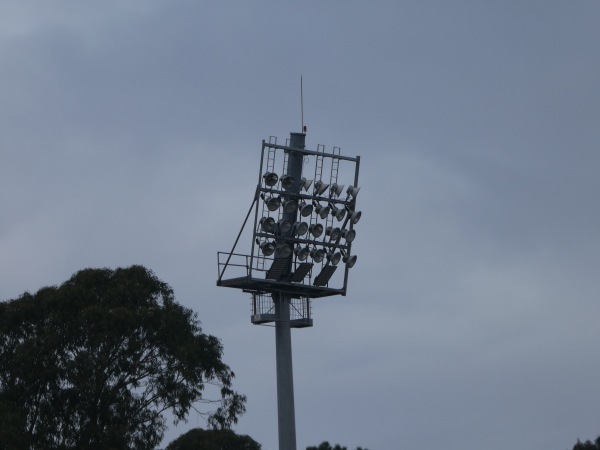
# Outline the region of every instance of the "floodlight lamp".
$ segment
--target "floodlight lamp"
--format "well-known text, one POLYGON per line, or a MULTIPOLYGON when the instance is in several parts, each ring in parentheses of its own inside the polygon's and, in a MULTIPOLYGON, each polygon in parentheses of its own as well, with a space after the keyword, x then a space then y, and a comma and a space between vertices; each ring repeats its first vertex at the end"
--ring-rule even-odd
POLYGON ((332 241, 336 241, 340 238, 341 234, 341 232, 340 228, 336 227, 336 228, 331 227, 327 227, 326 231, 326 235, 329 236, 330 240, 332 241))
POLYGON ((282 258, 286 258, 290 256, 293 252, 292 246, 289 244, 283 244, 279 246, 278 245, 277 250, 278 254, 277 257, 282 258))
POLYGON ((265 203, 269 211, 275 211, 280 207, 281 203, 281 198, 272 196, 265 199, 265 203))
POLYGON ((357 260, 357 256, 355 255, 345 255, 343 258, 343 262, 346 264, 347 268, 351 268, 355 265, 357 260))
POLYGON ((337 183, 333 183, 330 188, 330 195, 331 197, 335 196, 339 197, 343 191, 344 187, 344 185, 338 185, 337 183))
POLYGON ((265 242, 261 244, 260 243, 260 248, 264 256, 270 256, 275 252, 276 248, 274 243, 272 242, 265 242))
POLYGON ((312 179, 308 180, 306 178, 302 177, 301 180, 301 188, 305 190, 306 192, 309 189, 313 181, 312 179))
POLYGON ((351 185, 350 185, 346 191, 348 197, 356 198, 357 195, 360 189, 360 187, 355 187, 351 185))
POLYGON ((300 213, 302 217, 306 217, 311 215, 313 210, 313 206, 304 202, 300 202, 298 206, 299 210, 300 208, 300 213))
POLYGON ((349 229, 343 229, 342 232, 342 237, 345 239, 347 243, 352 243, 356 236, 356 231, 353 229, 347 230, 349 229))
POLYGON ((322 195, 327 189, 329 185, 321 180, 319 180, 315 182, 315 193, 318 195, 322 195))
POLYGON ((289 233, 292 227, 292 225, 290 221, 286 219, 281 219, 283 220, 279 220, 277 224, 277 228, 278 234, 282 234, 283 235, 289 233))
POLYGON ((295 213, 298 208, 298 203, 294 200, 288 200, 284 202, 283 206, 284 212, 288 213, 290 214, 295 213))
POLYGON ((298 236, 302 236, 306 234, 308 231, 309 225, 305 222, 296 222, 294 225, 294 234, 298 236))
POLYGON ((339 221, 342 221, 345 216, 346 212, 347 211, 343 208, 338 208, 334 206, 332 206, 331 212, 334 217, 339 221))
POLYGON ((310 255, 315 262, 318 263, 322 262, 325 256, 325 251, 321 249, 316 249, 315 247, 310 253, 310 255))
POLYGON ((272 172, 266 172, 263 176, 264 181, 266 186, 270 186, 271 187, 275 185, 278 181, 278 176, 276 173, 272 172))
POLYGON ((355 211, 350 214, 350 220, 352 224, 356 224, 358 223, 360 219, 362 214, 361 211, 355 211))
POLYGON ((319 204, 317 204, 316 209, 315 207, 316 212, 319 216, 322 219, 326 219, 329 214, 330 210, 331 209, 327 206, 323 206, 319 204))
POLYGON ((318 224, 314 224, 309 227, 309 231, 313 236, 315 238, 319 238, 322 234, 324 230, 323 231, 323 226, 324 225, 316 223, 318 224))
POLYGON ((332 250, 327 256, 328 259, 331 264, 335 266, 336 265, 339 263, 342 257, 341 253, 339 252, 335 252, 335 254, 332 250))
POLYGON ((310 250, 308 246, 303 247, 299 246, 294 249, 294 252, 296 256, 299 261, 305 261, 310 254, 310 250))
POLYGON ((274 233, 276 228, 275 223, 275 219, 271 217, 264 217, 260 219, 260 223, 261 229, 265 232, 270 233, 274 233))
POLYGON ((281 179, 281 185, 283 189, 287 190, 292 188, 295 182, 295 178, 290 175, 284 175, 281 179))

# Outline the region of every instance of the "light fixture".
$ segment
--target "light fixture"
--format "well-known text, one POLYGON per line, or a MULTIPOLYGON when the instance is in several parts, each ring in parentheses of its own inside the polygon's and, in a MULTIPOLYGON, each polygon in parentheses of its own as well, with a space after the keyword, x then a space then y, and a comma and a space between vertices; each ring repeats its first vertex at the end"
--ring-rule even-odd
POLYGON ((356 235, 356 231, 353 229, 347 230, 349 229, 343 229, 342 232, 342 236, 346 241, 346 242, 350 243, 355 239, 356 235))
POLYGON ((350 220, 352 224, 356 224, 358 223, 360 219, 362 214, 361 211, 355 211, 350 214, 350 220))
POLYGON ((271 197, 267 197, 265 200, 266 205, 269 211, 275 211, 279 208, 281 204, 281 200, 280 197, 276 197, 272 196, 271 197))
POLYGON ((321 180, 319 180, 315 182, 315 193, 319 195, 322 195, 327 189, 329 185, 321 180))
POLYGON ((344 187, 344 185, 338 185, 337 183, 333 183, 330 188, 330 196, 335 196, 339 197, 343 191, 344 187))
POLYGON ((291 175, 284 175, 281 179, 281 184, 282 188, 287 190, 292 188, 294 184, 295 180, 291 175))
POLYGON ((268 242, 268 241, 261 244, 260 243, 260 248, 262 252, 265 256, 270 256, 274 253, 276 248, 274 243, 272 242, 268 242))
POLYGON ((301 216, 306 217, 311 215, 313 210, 313 206, 304 202, 300 202, 298 206, 299 207, 301 216))
POLYGON ((296 222, 294 225, 294 234, 298 236, 301 236, 305 235, 308 231, 308 224, 305 222, 296 222))
POLYGON ((307 246, 303 247, 299 246, 294 249, 294 252, 296 256, 299 261, 305 261, 310 254, 310 248, 307 246))
POLYGON ((288 213, 290 214, 295 213, 298 208, 298 203, 294 200, 288 200, 284 202, 283 206, 284 212, 288 213))
POLYGON ((351 185, 350 185, 346 191, 348 197, 351 197, 356 198, 357 195, 360 189, 360 187, 355 187, 351 185))
POLYGON ((260 223, 261 229, 265 232, 270 233, 274 233, 275 231, 275 222, 274 218, 270 217, 264 217, 260 219, 260 223))
POLYGON ((276 185, 279 178, 275 172, 268 172, 263 175, 263 180, 265 180, 265 184, 268 186, 274 186, 276 185))
POLYGON ((277 230, 279 234, 286 234, 290 231, 292 227, 292 223, 289 220, 285 219, 281 219, 283 220, 279 220, 277 226, 277 230))
POLYGON ((327 206, 323 206, 319 204, 317 204, 315 210, 321 219, 326 219, 329 214, 330 210, 331 209, 327 206))
POLYGON ((341 234, 341 232, 340 228, 336 227, 336 228, 331 227, 327 227, 326 231, 326 235, 329 236, 331 241, 336 241, 340 238, 341 234))
POLYGON ((305 190, 305 191, 309 191, 308 190, 313 181, 312 179, 309 180, 303 177, 301 179, 301 188, 305 190))
POLYGON ((341 253, 340 252, 336 252, 334 253, 333 251, 329 253, 327 257, 330 263, 335 266, 336 265, 338 264, 342 257, 341 253))
POLYGON ((282 258, 286 258, 290 256, 293 252, 292 246, 289 244, 282 244, 277 247, 277 251, 278 253, 277 257, 282 258))
POLYGON ((352 268, 356 263, 357 259, 357 256, 355 255, 344 255, 343 257, 343 261, 346 265, 348 268, 352 268))
POLYGON ((317 263, 322 262, 325 256, 325 251, 321 249, 318 249, 314 248, 310 253, 310 255, 315 262, 317 263))
POLYGON ((339 208, 333 205, 332 206, 331 211, 332 214, 338 221, 342 221, 346 213, 346 212, 345 208, 339 208))
POLYGON ((314 236, 312 237, 318 238, 321 236, 324 230, 322 224, 317 224, 319 223, 315 224, 314 224, 309 227, 309 232, 314 236))

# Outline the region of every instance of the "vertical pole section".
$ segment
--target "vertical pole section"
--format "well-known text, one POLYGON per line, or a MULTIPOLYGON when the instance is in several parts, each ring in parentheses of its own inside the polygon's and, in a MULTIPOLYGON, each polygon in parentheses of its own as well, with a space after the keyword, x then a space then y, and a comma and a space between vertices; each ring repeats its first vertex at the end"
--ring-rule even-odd
POLYGON ((295 410, 294 403, 293 373, 290 317, 290 297, 285 294, 273 294, 273 298, 275 302, 276 321, 275 325, 276 343, 277 396, 278 410, 278 420, 279 450, 296 450, 295 410))

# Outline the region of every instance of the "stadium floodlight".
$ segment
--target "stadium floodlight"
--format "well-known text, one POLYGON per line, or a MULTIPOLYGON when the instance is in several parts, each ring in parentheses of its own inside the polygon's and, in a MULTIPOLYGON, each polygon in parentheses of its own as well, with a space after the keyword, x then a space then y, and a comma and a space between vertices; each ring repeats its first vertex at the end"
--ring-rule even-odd
POLYGON ((360 189, 360 187, 355 187, 351 185, 350 185, 346 191, 348 199, 349 197, 356 198, 357 195, 360 189))
POLYGON ((326 219, 329 214, 330 210, 331 209, 327 206, 323 206, 317 203, 315 207, 315 210, 321 219, 326 219))
POLYGON ((295 178, 290 175, 284 175, 281 179, 281 184, 282 188, 286 190, 291 189, 295 182, 295 178))
POLYGON ((305 190, 306 192, 309 189, 313 181, 312 179, 307 179, 303 177, 301 179, 301 188, 305 190))
POLYGON ((346 209, 344 208, 339 208, 332 204, 331 209, 331 213, 338 221, 342 221, 344 218, 346 213, 346 209))
POLYGON ((342 257, 341 253, 339 252, 335 252, 331 251, 327 256, 328 259, 331 264, 335 266, 336 265, 338 264, 342 257))
POLYGON ((280 258, 288 258, 293 253, 293 249, 291 245, 286 243, 285 243, 278 246, 277 245, 277 250, 278 254, 276 256, 280 258))
POLYGON ((283 205, 283 208, 284 212, 291 214, 295 213, 298 208, 298 204, 296 200, 286 200, 283 205))
POLYGON ((343 191, 344 187, 344 185, 338 185, 337 183, 333 183, 330 188, 330 196, 333 197, 339 197, 343 191))
POLYGON ((318 263, 322 262, 325 256, 326 255, 324 250, 315 248, 310 252, 310 255, 315 262, 318 263))
POLYGON ((260 224, 261 228, 264 232, 271 233, 275 233, 276 226, 275 221, 275 219, 271 217, 264 217, 260 219, 260 224))
POLYGON ((322 224, 321 224, 315 223, 317 224, 312 224, 309 228, 309 232, 311 233, 314 238, 319 238, 322 234, 324 230, 324 228, 322 224))
POLYGON ((275 244, 272 242, 267 241, 260 244, 260 248, 263 254, 268 257, 269 256, 273 255, 276 249, 275 244))
POLYGON ((344 238, 348 244, 355 240, 356 235, 356 231, 353 229, 347 230, 349 229, 343 229, 342 232, 342 238, 344 238))
POLYGON ((329 184, 325 183, 321 180, 319 180, 315 182, 315 194, 317 195, 321 195, 326 191, 329 186, 329 184))
POLYGON ((336 228, 331 227, 327 227, 326 231, 326 235, 329 236, 330 240, 332 241, 336 241, 340 238, 341 234, 341 232, 340 228, 336 227, 336 228))
POLYGON ((356 224, 358 223, 360 219, 362 214, 361 211, 355 211, 350 214, 350 221, 352 224, 356 224))
POLYGON ((307 217, 311 215, 313 210, 313 205, 305 203, 306 202, 300 202, 298 205, 299 210, 302 217, 307 217))
POLYGON ((272 187, 273 186, 278 183, 278 176, 276 173, 272 172, 266 172, 263 176, 264 181, 266 186, 272 187))
POLYGON ((265 199, 265 203, 269 211, 275 211, 280 208, 281 203, 281 199, 280 197, 270 196, 265 199))
POLYGON ((294 252, 296 256, 299 261, 305 261, 310 254, 310 248, 307 246, 303 247, 299 246, 294 249, 294 252))
POLYGON ((283 219, 278 221, 277 225, 277 229, 278 233, 279 234, 283 235, 289 233, 292 227, 292 223, 287 219, 283 219))
POLYGON ((355 255, 344 255, 343 257, 343 261, 346 265, 348 268, 352 268, 356 263, 357 259, 357 256, 355 255))
POLYGON ((305 222, 296 222, 294 225, 294 234, 297 236, 301 236, 305 235, 308 231, 309 225, 305 222))

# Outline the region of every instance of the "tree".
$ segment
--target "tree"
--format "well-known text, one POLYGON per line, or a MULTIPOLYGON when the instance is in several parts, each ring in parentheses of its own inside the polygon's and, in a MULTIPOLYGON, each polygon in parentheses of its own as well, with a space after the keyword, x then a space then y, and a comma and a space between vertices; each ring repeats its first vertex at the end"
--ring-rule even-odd
POLYGON ((262 446, 247 435, 237 435, 232 431, 227 429, 217 430, 204 430, 200 428, 196 428, 189 431, 170 443, 165 450, 261 450, 262 446))
POLYGON ((245 398, 231 389, 234 373, 221 359, 223 346, 216 337, 203 334, 196 314, 176 303, 172 288, 141 265, 116 269, 83 269, 58 287, 41 288, 35 295, 25 293, 16 299, 0 303, 0 441, 8 449, 81 449, 86 448, 149 449, 159 444, 166 428, 164 413, 169 410, 177 422, 185 419, 197 403, 215 403, 214 411, 200 412, 205 415, 211 428, 229 428, 245 410, 245 398), (203 396, 206 385, 217 385, 218 399, 208 400, 203 396))
POLYGON ((573 446, 573 450, 600 450, 600 436, 598 436, 595 441, 595 442, 588 440, 584 442, 583 443, 578 440, 574 447, 573 446))
MULTIPOLYGON (((336 444, 333 448, 327 441, 323 441, 318 447, 315 446, 307 447, 306 450, 347 450, 347 447, 343 447, 338 444, 336 444)), ((364 449, 361 447, 359 447, 355 450, 367 450, 369 449, 364 449)))

